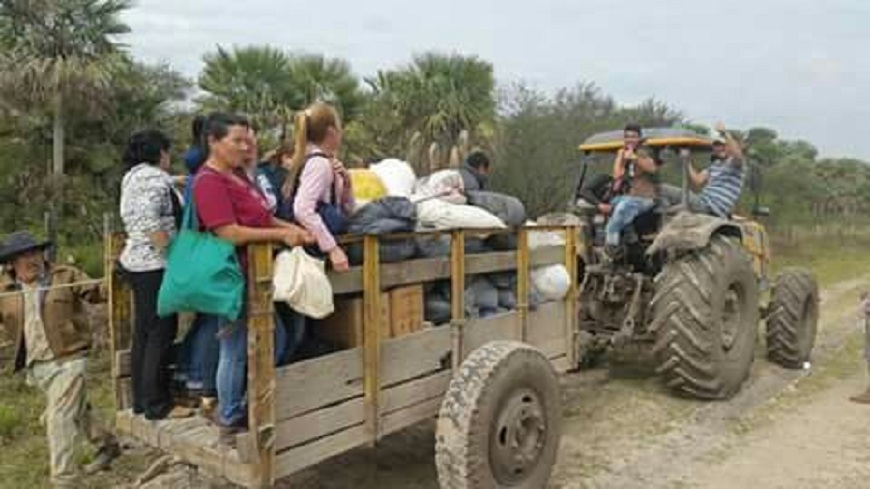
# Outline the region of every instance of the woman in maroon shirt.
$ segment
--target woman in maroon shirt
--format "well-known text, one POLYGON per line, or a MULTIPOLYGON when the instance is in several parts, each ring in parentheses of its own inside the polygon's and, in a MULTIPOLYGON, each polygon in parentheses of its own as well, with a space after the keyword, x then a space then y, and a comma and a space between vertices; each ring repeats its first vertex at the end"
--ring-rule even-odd
MULTIPOLYGON (((201 225, 206 230, 236 245, 243 274, 247 276, 246 244, 260 242, 272 242, 295 246, 313 243, 314 237, 302 228, 273 217, 262 195, 244 171, 243 162, 250 143, 248 122, 245 118, 224 114, 211 114, 206 122, 204 134, 207 139, 208 157, 196 175, 193 186, 193 198, 201 225)), ((239 321, 223 324, 220 330, 220 356, 217 373, 217 386, 219 405, 218 421, 221 426, 221 440, 232 444, 237 433, 246 428, 245 388, 247 353, 247 333, 245 315, 239 321)))

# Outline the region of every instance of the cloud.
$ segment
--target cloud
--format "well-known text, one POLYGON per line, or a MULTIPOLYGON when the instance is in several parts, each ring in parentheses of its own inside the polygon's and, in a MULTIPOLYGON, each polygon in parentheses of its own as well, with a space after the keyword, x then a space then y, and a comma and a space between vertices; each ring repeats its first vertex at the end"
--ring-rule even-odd
POLYGON ((136 55, 150 61, 167 61, 191 77, 201 69, 201 55, 219 45, 269 44, 290 50, 317 52, 348 59, 360 76, 408 62, 413 54, 432 49, 476 54, 494 63, 500 81, 530 80, 542 89, 552 90, 590 80, 623 102, 634 102, 653 97, 671 104, 703 123, 723 119, 735 126, 773 125, 786 137, 801 137, 817 143, 824 153, 853 155, 870 159, 870 147, 859 142, 865 137, 858 121, 866 121, 870 104, 870 57, 865 56, 870 5, 866 0, 829 0, 822 2, 787 0, 734 0, 730 2, 675 0, 657 3, 641 0, 626 0, 616 3, 606 0, 540 0, 531 4, 521 0, 447 0, 425 4, 403 0, 334 0, 325 8, 308 0, 247 0, 243 2, 218 2, 202 0, 142 0, 125 17, 133 29, 128 41, 136 55))

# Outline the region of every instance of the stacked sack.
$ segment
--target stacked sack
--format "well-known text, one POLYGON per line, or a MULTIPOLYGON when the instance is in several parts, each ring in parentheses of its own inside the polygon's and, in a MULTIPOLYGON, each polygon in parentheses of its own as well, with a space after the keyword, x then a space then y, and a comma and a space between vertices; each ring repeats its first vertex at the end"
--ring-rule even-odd
MULTIPOLYGON (((456 170, 441 170, 418 180, 410 164, 397 159, 386 159, 365 170, 350 170, 357 209, 350 221, 349 232, 355 234, 380 235, 416 231, 462 229, 503 229, 524 225, 527 213, 521 200, 508 195, 486 191, 465 191, 461 174, 456 170)), ((469 277, 465 292, 466 317, 482 318, 516 309, 516 272, 505 272, 469 277)), ((381 241, 380 260, 386 263, 406 260, 418 257, 444 257, 450 254, 450 236, 381 241)), ((562 300, 570 287, 570 276, 563 265, 551 265, 532 269, 529 303, 533 308, 539 303, 562 300)), ((451 318, 450 281, 438 281, 425 287, 425 319, 435 324, 446 324, 451 318)), ((512 234, 494 234, 487 237, 466 237, 466 253, 479 253, 517 249, 516 236, 512 234)), ((560 233, 532 232, 529 238, 530 248, 565 245, 560 233)), ((348 255, 352 264, 361 264, 363 247, 355 245, 348 248, 348 255)))

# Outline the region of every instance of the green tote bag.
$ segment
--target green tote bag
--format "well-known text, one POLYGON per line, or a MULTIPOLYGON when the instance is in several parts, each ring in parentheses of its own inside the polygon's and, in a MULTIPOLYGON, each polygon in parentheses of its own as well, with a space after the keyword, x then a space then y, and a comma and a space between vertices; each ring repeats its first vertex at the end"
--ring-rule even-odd
POLYGON ((167 266, 158 296, 158 315, 162 317, 181 312, 199 312, 217 315, 236 321, 241 313, 245 280, 241 272, 234 245, 208 232, 200 232, 191 189, 192 181, 186 192, 186 203, 181 228, 168 249, 167 266))

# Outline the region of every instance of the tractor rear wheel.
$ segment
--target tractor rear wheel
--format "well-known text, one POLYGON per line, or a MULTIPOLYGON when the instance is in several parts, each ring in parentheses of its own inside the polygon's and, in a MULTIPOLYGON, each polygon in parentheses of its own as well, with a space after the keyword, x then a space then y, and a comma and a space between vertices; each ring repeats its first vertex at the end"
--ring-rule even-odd
POLYGON ((751 261, 736 239, 720 235, 713 237, 706 248, 688 253, 668 263, 656 279, 656 293, 652 302, 652 321, 648 329, 657 336, 653 351, 656 357, 657 373, 661 375, 667 387, 680 394, 703 399, 722 399, 734 396, 748 376, 754 356, 759 318, 759 291, 751 261))
POLYGON ((809 270, 798 268, 784 269, 777 277, 772 290, 767 321, 767 355, 770 360, 786 368, 799 369, 808 361, 815 343, 819 313, 819 291, 815 277, 809 270))

